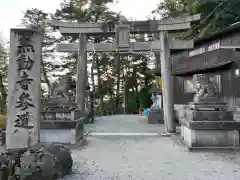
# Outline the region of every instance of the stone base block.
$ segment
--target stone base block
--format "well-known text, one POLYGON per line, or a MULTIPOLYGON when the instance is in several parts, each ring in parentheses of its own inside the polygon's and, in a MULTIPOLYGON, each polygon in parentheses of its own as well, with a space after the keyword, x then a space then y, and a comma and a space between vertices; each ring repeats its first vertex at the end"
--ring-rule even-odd
POLYGON ((148 124, 160 124, 164 123, 163 112, 164 111, 158 110, 153 110, 155 111, 150 110, 149 112, 148 119, 148 124))
MULTIPOLYGON (((157 110, 153 111, 150 110, 149 112, 148 119, 148 124, 162 124, 164 123, 164 119, 163 110, 155 111, 157 110)), ((174 118, 176 123, 178 124, 179 122, 178 114, 176 110, 174 110, 174 114, 175 116, 174 118)))
POLYGON ((181 126, 181 137, 185 145, 189 148, 206 147, 204 148, 219 147, 217 148, 226 147, 231 147, 235 148, 239 147, 239 130, 214 130, 208 129, 210 130, 204 130, 190 129, 189 127, 182 125, 181 126))
POLYGON ((201 111, 187 110, 186 113, 186 119, 190 121, 192 120, 193 121, 233 121, 233 112, 229 111, 201 111))
POLYGON ((80 140, 84 138, 84 123, 82 119, 81 120, 71 121, 55 121, 57 120, 49 121, 45 121, 41 122, 40 129, 40 142, 43 143, 52 143, 71 144, 77 144, 80 140))
POLYGON ((234 114, 234 121, 236 121, 240 122, 240 111, 235 111, 234 114))
POLYGON ((205 110, 210 111, 208 110, 213 111, 217 111, 221 110, 222 111, 226 111, 228 107, 227 104, 228 103, 222 102, 209 101, 207 102, 197 102, 199 103, 191 102, 189 104, 189 108, 193 110, 198 110, 196 111, 201 110, 199 111, 203 110, 203 111, 205 110))

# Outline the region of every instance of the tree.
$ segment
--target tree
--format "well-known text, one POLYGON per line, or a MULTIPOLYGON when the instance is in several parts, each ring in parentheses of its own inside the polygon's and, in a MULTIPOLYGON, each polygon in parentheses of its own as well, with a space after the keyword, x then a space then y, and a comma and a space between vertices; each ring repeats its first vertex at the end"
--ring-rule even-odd
MULTIPOLYGON (((69 2, 65 1, 61 4, 61 8, 57 10, 55 14, 55 18, 63 20, 67 20, 96 23, 102 21, 116 21, 117 14, 110 11, 105 4, 112 1, 106 0, 94 0, 90 1, 80 0, 73 0, 69 2)), ((103 54, 96 53, 93 55, 88 53, 88 59, 89 67, 91 67, 91 80, 92 84, 91 84, 95 99, 99 102, 100 114, 104 114, 104 97, 107 92, 106 88, 102 88, 107 84, 113 80, 105 80, 104 78, 107 74, 109 65, 109 61, 110 55, 109 53, 103 54)), ((94 37, 90 36, 88 40, 94 43, 101 42, 108 40, 109 39, 102 36, 94 37)), ((76 56, 70 55, 67 61, 69 62, 70 59, 73 59, 73 64, 70 64, 76 67, 76 56)), ((79 37, 67 37, 67 39, 70 43, 77 40, 79 37)))
POLYGON ((42 73, 41 78, 42 76, 42 82, 46 85, 48 90, 50 89, 50 84, 49 75, 48 73, 53 71, 56 67, 52 60, 55 59, 53 52, 55 48, 54 47, 55 43, 58 42, 58 38, 57 40, 53 35, 50 34, 54 31, 51 27, 50 22, 52 18, 52 15, 44 12, 41 10, 35 8, 31 9, 27 9, 24 13, 21 24, 27 28, 33 29, 43 34, 42 53, 42 59, 41 63, 42 73))
MULTIPOLYGON (((149 63, 149 57, 145 55, 131 55, 135 58, 132 59, 117 53, 105 52, 107 53, 88 53, 88 59, 89 79, 96 103, 95 106, 100 115, 103 115, 107 112, 112 112, 119 113, 121 110, 119 105, 125 100, 127 107, 127 112, 131 113, 137 110, 140 105, 141 98, 139 98, 141 89, 149 89, 151 85, 152 76, 147 73, 149 69, 148 65, 149 63), (124 74, 124 68, 128 68, 128 72, 124 74)), ((107 3, 114 1, 110 0, 69 0, 71 1, 64 0, 61 4, 60 8, 52 15, 44 12, 38 9, 30 9, 26 11, 22 20, 22 24, 26 27, 36 29, 44 34, 43 49, 43 79, 48 85, 50 84, 49 79, 50 72, 55 71, 53 72, 65 71, 72 72, 73 77, 76 73, 77 53, 70 53, 66 56, 61 56, 61 64, 55 64, 52 62, 48 61, 48 58, 54 58, 52 53, 56 42, 60 42, 63 40, 68 43, 72 43, 78 40, 78 36, 74 37, 61 37, 59 40, 49 35, 55 30, 51 28, 49 21, 52 19, 56 19, 72 21, 96 23, 104 21, 105 22, 111 22, 114 24, 126 18, 120 14, 110 11, 107 7, 107 3)), ((107 42, 115 42, 114 36, 110 37, 105 37, 100 35, 98 36, 89 36, 87 40, 94 43, 107 42)))
POLYGON ((8 65, 7 67, 8 56, 7 52, 2 41, 0 41, 0 114, 4 114, 6 113, 7 95, 6 82, 7 84, 7 73, 8 65))
POLYGON ((162 2, 160 2, 156 10, 153 11, 153 13, 159 15, 164 18, 171 18, 181 16, 185 14, 201 14, 201 18, 200 22, 194 23, 192 29, 186 33, 180 34, 186 38, 196 38, 206 36, 216 32, 240 20, 240 0, 218 0, 214 1, 206 0, 165 0, 162 2))

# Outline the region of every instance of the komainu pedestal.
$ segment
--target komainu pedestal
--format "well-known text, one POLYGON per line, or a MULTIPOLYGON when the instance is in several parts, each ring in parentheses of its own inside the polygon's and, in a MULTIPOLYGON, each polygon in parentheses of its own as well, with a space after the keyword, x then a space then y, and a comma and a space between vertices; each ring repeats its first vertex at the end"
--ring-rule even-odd
POLYGON ((197 88, 197 92, 194 98, 194 102, 189 103, 189 107, 188 108, 180 119, 181 127, 181 137, 183 141, 188 148, 206 148, 211 147, 220 148, 225 147, 232 148, 239 147, 239 135, 240 123, 233 120, 233 112, 229 110, 227 103, 221 102, 218 98, 218 90, 215 85, 211 82, 206 75, 195 75, 197 88))
POLYGON ((86 114, 77 109, 75 103, 70 100, 68 101, 62 98, 52 99, 52 98, 47 101, 47 102, 43 104, 42 116, 42 120, 47 121, 54 121, 59 120, 64 121, 75 120, 86 116, 86 114))
POLYGON ((51 98, 46 101, 42 104, 42 109, 41 118, 42 120, 40 126, 41 130, 40 137, 40 141, 44 143, 55 143, 74 144, 78 143, 80 140, 84 139, 84 122, 87 117, 87 114, 77 109, 76 105, 74 102, 73 98, 69 95, 69 91, 71 86, 71 76, 68 74, 59 79, 59 83, 53 83, 51 90, 51 98))
POLYGON ((41 127, 40 134, 40 141, 44 143, 56 143, 71 144, 75 144, 77 143, 84 138, 84 119, 88 117, 82 112, 76 109, 76 107, 74 103, 70 101, 65 101, 64 99, 58 98, 60 99, 50 99, 47 103, 43 104, 44 110, 43 108, 42 115, 42 120, 40 124, 40 129, 41 127))

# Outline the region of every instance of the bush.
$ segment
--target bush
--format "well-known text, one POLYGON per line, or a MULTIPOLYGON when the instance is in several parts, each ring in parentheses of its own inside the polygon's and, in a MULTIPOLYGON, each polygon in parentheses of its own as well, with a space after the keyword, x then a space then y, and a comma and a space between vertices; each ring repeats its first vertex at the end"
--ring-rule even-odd
POLYGON ((0 128, 5 128, 6 126, 6 119, 7 119, 5 115, 0 115, 0 128))

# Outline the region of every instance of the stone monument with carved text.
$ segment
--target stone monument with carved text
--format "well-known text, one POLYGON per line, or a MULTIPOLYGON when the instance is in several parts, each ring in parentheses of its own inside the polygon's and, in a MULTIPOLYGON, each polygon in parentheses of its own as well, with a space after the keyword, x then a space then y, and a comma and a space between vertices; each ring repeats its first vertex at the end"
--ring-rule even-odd
POLYGON ((40 83, 41 50, 42 36, 34 30, 26 29, 11 29, 10 34, 10 55, 8 71, 8 110, 6 132, 6 148, 9 149, 24 148, 28 146, 36 144, 40 141, 39 137, 40 125, 40 83))

